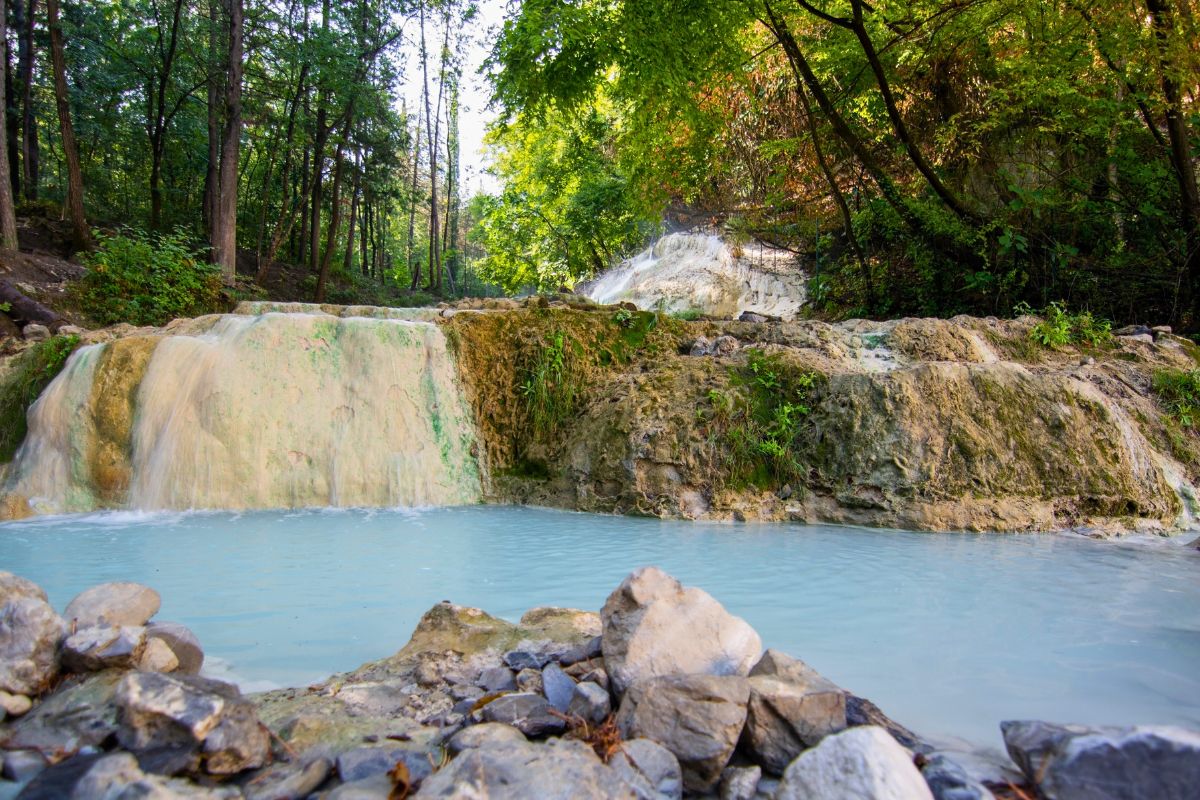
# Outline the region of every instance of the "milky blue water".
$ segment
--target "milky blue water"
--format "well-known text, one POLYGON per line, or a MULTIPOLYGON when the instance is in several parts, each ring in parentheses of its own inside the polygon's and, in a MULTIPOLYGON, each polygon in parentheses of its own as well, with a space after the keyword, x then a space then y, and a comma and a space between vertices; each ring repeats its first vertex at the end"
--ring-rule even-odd
POLYGON ((512 507, 471 507, 417 511, 147 515, 122 513, 40 519, 0 525, 0 567, 40 582, 60 611, 78 591, 102 581, 133 580, 157 587, 164 599, 159 618, 182 621, 199 635, 217 675, 233 675, 247 688, 308 683, 400 649, 423 611, 444 598, 514 620, 537 604, 597 609, 629 570, 652 563, 707 591, 758 629, 766 645, 790 652, 926 736, 995 746, 999 720, 1026 717, 1090 723, 1175 723, 1200 728, 1200 554, 1175 543, 1150 544, 1098 542, 1067 536, 936 534, 793 525, 712 525, 578 514, 512 507))

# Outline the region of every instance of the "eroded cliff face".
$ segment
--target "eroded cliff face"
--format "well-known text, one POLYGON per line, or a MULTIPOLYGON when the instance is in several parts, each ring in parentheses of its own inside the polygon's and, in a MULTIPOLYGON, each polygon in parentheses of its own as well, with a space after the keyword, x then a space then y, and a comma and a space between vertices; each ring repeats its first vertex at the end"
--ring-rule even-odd
POLYGON ((1197 349, 1187 340, 1163 334, 1153 343, 1118 338, 1112 347, 1051 351, 1028 339, 1033 320, 980 319, 770 323, 686 322, 660 316, 648 321, 610 307, 591 311, 533 304, 519 309, 454 314, 445 327, 457 353, 483 444, 488 499, 597 511, 701 519, 822 521, 931 530, 1046 530, 1078 527, 1100 532, 1181 530, 1191 522, 1200 467, 1200 438, 1165 419, 1150 390, 1156 368, 1195 369, 1197 349), (786 480, 738 462, 736 432, 714 407, 745 394, 751 360, 766 357, 788 369, 817 377, 790 445, 796 468, 786 480), (567 366, 557 380, 571 383, 575 399, 550 428, 530 411, 537 394, 529 383, 558 341, 567 366))

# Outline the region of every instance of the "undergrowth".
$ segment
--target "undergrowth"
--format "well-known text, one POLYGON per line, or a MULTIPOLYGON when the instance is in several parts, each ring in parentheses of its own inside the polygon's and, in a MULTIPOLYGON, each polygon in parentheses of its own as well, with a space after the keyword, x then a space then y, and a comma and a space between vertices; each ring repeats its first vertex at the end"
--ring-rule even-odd
POLYGON ((48 340, 37 343, 16 357, 11 369, 0 382, 0 463, 11 461, 27 432, 26 414, 29 407, 63 367, 69 355, 79 343, 79 336, 57 336, 48 340))
POLYGON ((1109 343, 1112 338, 1112 327, 1110 321, 1095 316, 1089 311, 1071 313, 1063 302, 1052 302, 1040 312, 1036 312, 1026 304, 1020 304, 1016 310, 1018 315, 1037 313, 1042 319, 1030 330, 1030 338, 1042 346, 1051 349, 1055 349, 1071 344, 1099 347, 1109 343))
POLYGON ((1192 370, 1163 369, 1155 372, 1153 376, 1153 389, 1160 403, 1171 417, 1184 427, 1193 430, 1200 426, 1200 369, 1192 370))
POLYGON ((757 349, 748 349, 746 366, 730 369, 731 389, 727 391, 709 390, 708 408, 699 410, 698 415, 710 422, 710 436, 723 442, 734 486, 754 485, 764 489, 801 481, 805 469, 797 453, 797 445, 812 410, 813 396, 825 378, 819 373, 806 370, 776 354, 767 354, 757 349))
POLYGON ((607 326, 598 334, 589 338, 579 337, 561 328, 551 329, 524 358, 524 362, 518 369, 519 388, 533 434, 538 437, 550 437, 578 413, 587 390, 600 371, 615 364, 626 364, 647 346, 647 338, 658 325, 658 316, 650 312, 634 312, 619 308, 610 319, 611 327, 607 326))
POLYGON ((118 234, 100 236, 97 250, 85 258, 87 272, 77 285, 77 297, 89 315, 102 324, 128 322, 137 325, 162 325, 174 318, 200 315, 218 310, 221 304, 221 283, 219 269, 204 262, 188 243, 186 235, 181 232, 154 235, 131 229, 118 234))

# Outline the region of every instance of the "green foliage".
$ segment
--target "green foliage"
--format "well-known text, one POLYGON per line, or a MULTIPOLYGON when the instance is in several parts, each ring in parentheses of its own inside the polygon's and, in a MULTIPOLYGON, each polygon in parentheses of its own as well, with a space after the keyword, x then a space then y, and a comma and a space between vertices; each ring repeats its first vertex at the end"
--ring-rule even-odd
POLYGON ((766 354, 760 350, 749 349, 746 366, 731 371, 732 392, 710 390, 707 396, 712 422, 727 451, 735 484, 751 484, 765 489, 801 480, 805 470, 796 450, 806 421, 812 411, 813 396, 824 378, 818 373, 804 370, 776 354, 766 354))
MULTIPOLYGON (((1030 338, 1044 347, 1054 349, 1071 344, 1081 344, 1096 347, 1108 344, 1111 340, 1111 322, 1096 318, 1089 310, 1073 314, 1068 311, 1064 303, 1052 301, 1041 313, 1042 319, 1030 330, 1030 338)), ((1015 309, 1019 313, 1026 313, 1030 310, 1026 304, 1015 309)))
POLYGON ((210 313, 219 309, 221 285, 219 271, 213 266, 202 262, 182 232, 154 235, 128 229, 121 234, 100 236, 98 249, 84 259, 88 271, 78 284, 79 299, 91 316, 105 324, 120 322, 145 325, 162 325, 174 318, 210 313))
POLYGON ((1160 403, 1172 417, 1184 427, 1194 429, 1200 426, 1200 369, 1190 371, 1170 369, 1157 370, 1153 377, 1153 389, 1160 403))
POLYGON ((703 315, 703 311, 700 309, 691 308, 675 312, 670 315, 677 319, 685 321, 694 321, 699 320, 703 315))
POLYGON ((555 331, 534 355, 519 389, 525 400, 531 424, 535 434, 542 436, 552 435, 574 413, 583 388, 582 375, 576 367, 575 357, 578 346, 561 331, 555 331))
POLYGON ((0 381, 0 462, 10 461, 23 440, 27 431, 27 410, 63 367, 69 355, 79 345, 79 336, 57 336, 35 344, 16 357, 9 370, 0 381))

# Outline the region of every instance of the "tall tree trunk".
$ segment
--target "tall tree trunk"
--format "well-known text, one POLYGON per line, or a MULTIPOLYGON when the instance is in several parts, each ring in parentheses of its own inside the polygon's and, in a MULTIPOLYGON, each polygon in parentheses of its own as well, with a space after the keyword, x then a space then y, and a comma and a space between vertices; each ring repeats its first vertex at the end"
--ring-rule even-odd
POLYGON ((151 148, 150 192, 151 202, 150 227, 155 230, 161 229, 162 223, 163 197, 161 184, 166 145, 166 133, 174 114, 182 106, 182 97, 172 110, 168 111, 166 99, 167 91, 170 86, 178 43, 184 0, 174 0, 168 40, 163 41, 160 22, 156 20, 156 45, 159 55, 159 62, 154 73, 148 82, 147 95, 148 108, 147 127, 151 148))
POLYGON ((350 210, 347 229, 347 237, 345 251, 343 259, 343 271, 350 275, 354 254, 357 217, 359 201, 359 196, 361 189, 361 151, 356 148, 354 163, 354 173, 350 210))
POLYGON ((1192 315, 1191 324, 1193 328, 1200 328, 1200 197, 1190 155, 1187 122, 1183 112, 1181 93, 1176 78, 1176 67, 1170 55, 1171 35, 1174 26, 1173 13, 1169 0, 1146 0, 1146 6, 1151 16, 1158 50, 1161 83, 1166 107, 1165 114, 1171 162, 1179 190, 1181 218, 1181 225, 1184 231, 1186 252, 1184 258, 1188 279, 1192 315))
MULTIPOLYGON (((4 39, 4 78, 3 85, 5 96, 4 104, 6 135, 6 153, 8 162, 11 192, 15 198, 21 195, 21 172, 19 150, 19 136, 20 120, 17 93, 13 78, 12 49, 9 44, 7 34, 4 39)), ((7 22, 2 28, 7 33, 7 22)))
POLYGON ((221 82, 222 72, 218 67, 223 59, 220 54, 221 46, 219 10, 219 0, 208 0, 209 34, 209 77, 207 83, 207 136, 208 154, 202 210, 202 221, 212 247, 216 248, 217 233, 215 225, 219 201, 221 129, 221 82))
POLYGON ((21 91, 23 189, 25 198, 31 201, 38 200, 40 158, 37 123, 33 99, 34 35, 34 20, 36 12, 36 0, 18 1, 14 3, 14 12, 20 7, 22 11, 18 34, 18 81, 21 91))
POLYGON ((65 70, 64 44, 59 18, 59 0, 47 0, 47 24, 49 29, 57 111, 60 125, 61 140, 68 173, 67 205, 72 224, 76 247, 89 250, 94 247, 83 206, 83 184, 80 163, 71 118, 65 70))
POLYGON ((414 244, 416 207, 418 199, 419 159, 421 147, 421 118, 418 112, 416 134, 413 143, 413 162, 409 203, 409 214, 406 251, 407 264, 410 275, 410 291, 415 290, 420 280, 420 265, 414 263, 415 248, 414 244))
POLYGON ((274 233, 265 260, 260 258, 257 281, 261 283, 266 277, 267 270, 276 257, 284 239, 288 237, 293 229, 300 206, 299 197, 297 193, 292 202, 288 204, 286 193, 289 188, 292 175, 293 157, 293 138, 297 113, 305 88, 305 83, 309 68, 307 61, 301 67, 297 83, 297 89, 290 108, 287 127, 283 145, 285 152, 280 185, 284 193, 282 201, 290 209, 280 217, 274 233))
MULTIPOLYGON (((7 125, 0 125, 0 247, 12 250, 18 249, 18 242, 12 185, 10 180, 8 159, 5 154, 7 150, 7 125)), ((0 0, 0 29, 7 30, 6 0, 0 0)), ((0 69, 7 73, 7 57, 0 61, 0 69)), ((4 81, 0 80, 0 86, 4 86, 4 81)))
POLYGON ((371 274, 370 264, 367 257, 368 229, 370 206, 367 190, 364 186, 362 200, 362 219, 360 225, 359 244, 360 268, 365 276, 371 274))
MULTIPOLYGON (((318 81, 324 85, 319 94, 313 150, 312 174, 310 188, 311 197, 309 231, 309 268, 311 272, 317 272, 319 267, 320 239, 320 225, 323 187, 324 151, 330 131, 327 121, 327 109, 329 94, 328 86, 324 84, 326 76, 318 75, 318 81)), ((329 27, 330 13, 330 0, 322 0, 322 30, 327 31, 329 27)))
POLYGON ((344 172, 344 138, 348 135, 349 123, 343 137, 343 141, 339 141, 335 151, 335 163, 333 181, 331 193, 331 209, 324 251, 321 259, 319 273, 316 288, 316 302, 321 303, 325 302, 327 280, 333 252, 336 247, 341 215, 341 201, 340 197, 342 180, 344 172))
POLYGON ((310 201, 309 184, 309 178, 310 148, 306 145, 304 149, 302 160, 302 176, 300 189, 301 205, 299 241, 295 253, 295 263, 302 265, 306 263, 306 256, 308 240, 309 208, 310 201))
POLYGON ((237 204, 240 140, 242 128, 243 32, 243 0, 225 0, 229 23, 229 55, 225 102, 225 124, 222 138, 217 215, 214 220, 214 237, 216 262, 221 268, 222 276, 226 282, 233 283, 236 278, 237 246, 237 204))

